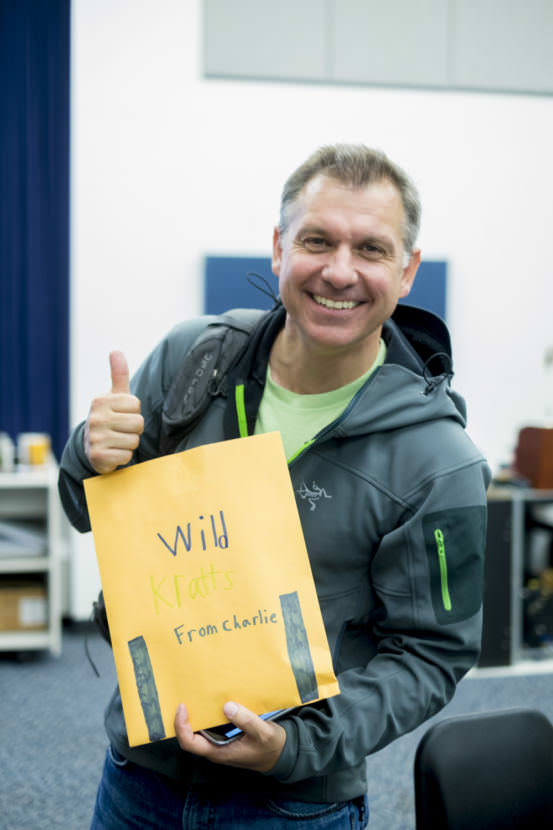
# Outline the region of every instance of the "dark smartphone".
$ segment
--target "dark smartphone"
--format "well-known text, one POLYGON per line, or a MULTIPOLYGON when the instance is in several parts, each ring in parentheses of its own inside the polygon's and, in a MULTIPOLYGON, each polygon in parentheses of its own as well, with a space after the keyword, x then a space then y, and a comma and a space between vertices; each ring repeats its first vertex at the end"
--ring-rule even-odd
MULTIPOLYGON (((244 735, 243 730, 231 723, 226 723, 221 725, 207 729, 200 730, 200 733, 213 743, 219 745, 223 745, 231 742, 244 735)), ((291 709, 280 709, 259 715, 264 720, 273 720, 292 710, 291 709)))

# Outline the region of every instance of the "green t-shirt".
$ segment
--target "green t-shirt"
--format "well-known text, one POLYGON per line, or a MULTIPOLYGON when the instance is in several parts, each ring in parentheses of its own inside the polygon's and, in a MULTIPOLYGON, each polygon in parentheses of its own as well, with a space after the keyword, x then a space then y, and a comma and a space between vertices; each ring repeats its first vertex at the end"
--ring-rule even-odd
POLYGON ((377 358, 368 371, 358 378, 342 387, 325 393, 313 394, 298 394, 276 384, 272 378, 268 365, 265 387, 255 426, 255 434, 280 431, 282 437, 286 458, 290 460, 295 454, 327 425, 333 421, 342 413, 356 393, 376 368, 384 362, 386 357, 386 345, 381 338, 377 358))

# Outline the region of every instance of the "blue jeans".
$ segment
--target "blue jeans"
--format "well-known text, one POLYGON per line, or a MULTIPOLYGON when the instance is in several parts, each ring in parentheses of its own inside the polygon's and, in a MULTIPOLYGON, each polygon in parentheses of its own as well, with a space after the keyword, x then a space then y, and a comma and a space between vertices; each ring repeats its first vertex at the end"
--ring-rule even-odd
POLYGON ((207 830, 261 828, 265 830, 283 830, 289 827, 298 830, 361 830, 368 825, 368 806, 366 797, 351 801, 336 803, 309 803, 242 792, 178 793, 164 777, 127 761, 109 746, 108 749, 90 830, 123 830, 130 827, 140 830, 207 830))

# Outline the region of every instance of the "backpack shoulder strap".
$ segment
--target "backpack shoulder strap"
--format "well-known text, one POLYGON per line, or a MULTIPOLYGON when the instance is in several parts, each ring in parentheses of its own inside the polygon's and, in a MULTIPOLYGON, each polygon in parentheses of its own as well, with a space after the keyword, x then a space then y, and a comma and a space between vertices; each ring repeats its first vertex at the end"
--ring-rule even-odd
POLYGON ((226 374, 244 349, 253 329, 268 312, 255 309, 234 309, 221 315, 204 329, 185 356, 182 365, 175 375, 167 394, 162 408, 159 450, 162 455, 173 451, 181 440, 192 428, 206 410, 213 397, 226 394, 226 374))

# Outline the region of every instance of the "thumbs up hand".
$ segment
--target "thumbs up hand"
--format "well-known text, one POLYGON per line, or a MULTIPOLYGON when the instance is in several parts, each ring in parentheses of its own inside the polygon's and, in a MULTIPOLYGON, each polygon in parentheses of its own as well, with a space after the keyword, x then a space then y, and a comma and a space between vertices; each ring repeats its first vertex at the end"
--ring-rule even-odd
POLYGON ((108 473, 123 465, 128 464, 132 457, 133 452, 138 446, 141 435, 144 429, 144 421, 140 411, 140 400, 130 393, 128 364, 122 352, 115 351, 110 353, 111 391, 105 395, 94 399, 91 405, 84 432, 84 449, 90 463, 97 473, 108 473))

